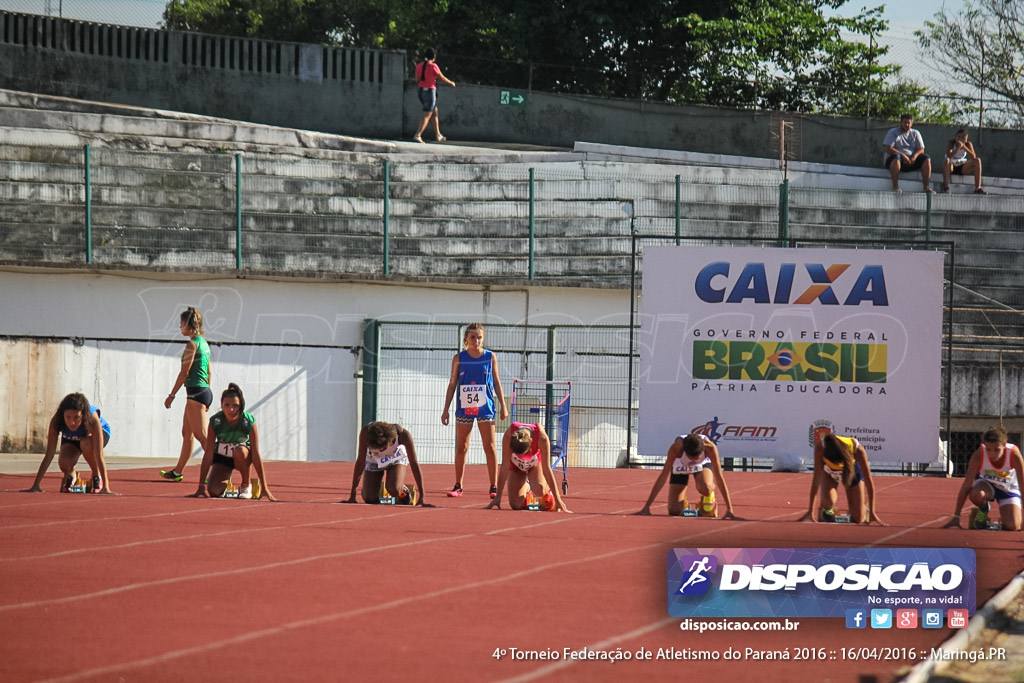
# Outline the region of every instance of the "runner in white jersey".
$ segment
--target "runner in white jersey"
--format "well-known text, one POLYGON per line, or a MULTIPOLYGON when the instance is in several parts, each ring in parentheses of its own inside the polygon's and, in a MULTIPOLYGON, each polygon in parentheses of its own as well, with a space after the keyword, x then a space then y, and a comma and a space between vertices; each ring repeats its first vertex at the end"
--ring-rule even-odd
POLYGON ((695 487, 701 496, 697 514, 706 517, 717 517, 716 491, 720 491, 726 506, 724 518, 737 519, 732 506, 730 493, 725 482, 717 446, 703 434, 678 435, 668 450, 664 466, 653 486, 645 506, 636 514, 649 515, 651 506, 667 480, 669 481, 668 515, 682 515, 687 506, 686 489, 691 474, 694 478, 695 487))
POLYGON ((356 491, 362 478, 363 484, 360 496, 366 504, 380 503, 382 485, 398 504, 427 506, 423 501, 423 482, 411 433, 400 425, 379 421, 370 423, 360 431, 350 497, 344 503, 356 503, 356 491), (411 468, 416 485, 407 485, 405 476, 407 468, 411 468))
POLYGON ((960 513, 968 496, 976 506, 969 521, 969 529, 986 528, 991 501, 997 503, 1003 530, 1021 531, 1022 520, 1020 484, 1024 479, 1024 460, 1017 445, 1007 443, 1007 431, 1002 427, 991 427, 984 435, 982 444, 971 456, 962 486, 959 491, 953 516, 943 527, 960 526, 960 513))

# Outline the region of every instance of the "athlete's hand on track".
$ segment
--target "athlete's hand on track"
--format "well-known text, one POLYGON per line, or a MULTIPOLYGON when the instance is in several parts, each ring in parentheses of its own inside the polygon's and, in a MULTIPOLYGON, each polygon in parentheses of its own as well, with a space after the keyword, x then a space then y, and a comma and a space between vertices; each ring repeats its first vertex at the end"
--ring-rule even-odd
POLYGON ((33 486, 29 488, 22 491, 23 492, 27 493, 34 492, 43 492, 43 491, 39 485, 33 485, 33 486))
POLYGON ((209 494, 208 494, 205 485, 200 485, 196 492, 187 497, 200 498, 209 498, 209 494))
POLYGON ((272 502, 277 502, 277 500, 269 491, 269 490, 264 487, 261 490, 260 496, 256 499, 259 500, 265 498, 272 502))
POLYGON ((347 499, 340 501, 343 504, 354 504, 358 501, 356 501, 356 496, 355 492, 353 492, 348 499, 347 499))
POLYGON ((738 517, 737 517, 734 512, 730 510, 731 511, 727 511, 723 516, 723 519, 738 520, 742 519, 738 517))
POLYGON ((645 507, 640 510, 631 514, 638 516, 651 516, 651 512, 649 507, 645 507))
POLYGON ((876 522, 883 527, 889 526, 881 520, 873 510, 870 513, 868 524, 872 521, 876 522))
POLYGON ((959 514, 951 517, 952 518, 939 528, 949 528, 953 527, 962 528, 959 514))
POLYGON ((798 522, 809 521, 813 523, 818 523, 818 520, 814 518, 813 513, 809 511, 796 520, 798 522))
POLYGON ((500 497, 496 497, 488 503, 488 505, 483 509, 488 509, 495 508, 500 509, 500 497))

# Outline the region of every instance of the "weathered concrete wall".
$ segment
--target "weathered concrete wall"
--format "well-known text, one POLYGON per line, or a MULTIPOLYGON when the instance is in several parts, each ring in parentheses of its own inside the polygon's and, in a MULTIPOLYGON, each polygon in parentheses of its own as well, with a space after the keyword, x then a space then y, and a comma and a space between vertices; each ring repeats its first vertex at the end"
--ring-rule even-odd
MULTIPOLYGON (((241 386, 259 423, 261 445, 268 458, 317 461, 353 459, 360 414, 362 382, 359 377, 365 318, 423 322, 480 320, 487 324, 626 324, 629 314, 628 293, 585 289, 416 286, 359 283, 210 279, 199 282, 170 275, 134 278, 111 274, 0 272, 0 320, 4 321, 0 343, 0 451, 38 451, 44 441, 47 421, 63 395, 79 390, 103 410, 114 431, 109 449, 112 455, 174 458, 179 448, 183 392, 169 411, 162 404, 178 370, 184 342, 178 327, 178 315, 189 304, 203 312, 206 335, 212 346, 212 388, 216 398, 231 380, 241 386)), ((443 427, 437 419, 443 406, 443 391, 424 394, 424 383, 405 385, 405 394, 429 412, 429 424, 410 423, 408 415, 381 416, 401 421, 415 430, 418 442, 444 444, 443 448, 426 448, 424 462, 448 462, 452 455, 453 427, 443 427)), ((502 369, 507 393, 519 368, 502 369)), ((474 447, 470 462, 483 463, 482 451, 474 447)), ((440 376, 443 387, 447 365, 440 376)))
MULTIPOLYGON (((780 116, 795 123, 794 134, 798 161, 882 168, 882 141, 887 131, 899 122, 819 116, 782 115, 765 112, 529 92, 525 106, 500 105, 501 88, 458 84, 455 89, 440 86, 439 97, 443 133, 455 139, 496 141, 570 147, 577 141, 729 155, 778 158, 777 130, 780 116)), ((1024 133, 1019 131, 987 129, 970 132, 984 163, 985 175, 1024 179, 1024 133)), ((916 123, 932 159, 943 157, 946 141, 954 136, 956 127, 916 123)), ((413 83, 406 91, 406 127, 402 134, 410 136, 420 115, 413 83)), ((936 165, 934 173, 941 179, 941 171, 936 165)))
POLYGON ((131 28, 0 12, 0 84, 9 89, 181 111, 311 130, 369 136, 392 136, 400 127, 404 57, 403 52, 328 48, 312 45, 131 28))

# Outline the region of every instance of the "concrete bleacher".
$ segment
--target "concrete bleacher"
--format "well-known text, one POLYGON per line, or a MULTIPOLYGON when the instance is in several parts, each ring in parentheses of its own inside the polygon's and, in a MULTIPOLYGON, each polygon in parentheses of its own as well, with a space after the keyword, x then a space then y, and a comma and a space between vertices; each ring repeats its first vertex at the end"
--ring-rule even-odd
MULTIPOLYGON (((770 239, 778 236, 780 167, 775 160, 578 143, 572 151, 537 151, 367 140, 154 110, 0 91, 0 258, 4 263, 82 265, 85 249, 84 144, 91 147, 93 266, 229 272, 236 268, 236 154, 242 158, 242 259, 245 272, 312 276, 484 282, 528 282, 530 169, 534 169, 535 284, 627 288, 633 234, 673 236, 676 229, 676 177, 680 194, 679 233, 707 244, 726 238, 770 239), (383 273, 385 161, 388 165, 388 274, 383 273)), ((1024 180, 985 178, 990 197, 973 196, 962 178, 951 195, 925 196, 917 173, 904 179, 904 194, 891 193, 885 169, 790 162, 785 176, 789 181, 789 237, 869 241, 948 241, 956 243, 957 303, 980 307, 986 298, 1024 309, 1024 289, 1013 269, 1024 228, 1024 180)), ((1016 323, 998 323, 1020 337, 1016 323)))

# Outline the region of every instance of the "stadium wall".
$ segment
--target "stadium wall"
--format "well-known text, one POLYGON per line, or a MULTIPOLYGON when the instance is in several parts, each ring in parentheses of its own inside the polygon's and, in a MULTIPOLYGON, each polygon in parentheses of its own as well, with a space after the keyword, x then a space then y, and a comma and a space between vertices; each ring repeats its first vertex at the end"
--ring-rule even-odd
MULTIPOLYGON (((206 335, 212 346, 212 388, 216 401, 230 380, 240 384, 260 426, 261 446, 268 458, 305 461, 352 460, 361 414, 361 350, 364 321, 369 318, 424 322, 480 320, 486 324, 623 324, 628 322, 629 292, 572 288, 523 288, 389 285, 366 283, 216 279, 203 280, 125 275, 0 271, 0 317, 4 322, 0 345, 0 452, 42 452, 48 421, 61 396, 79 390, 100 407, 114 430, 109 450, 112 455, 174 458, 179 445, 183 391, 169 411, 162 405, 177 372, 185 340, 178 330, 178 315, 189 304, 203 312, 206 335)), ((508 386, 515 375, 511 368, 502 377, 508 386)), ((439 416, 444 393, 434 398, 439 416)))

